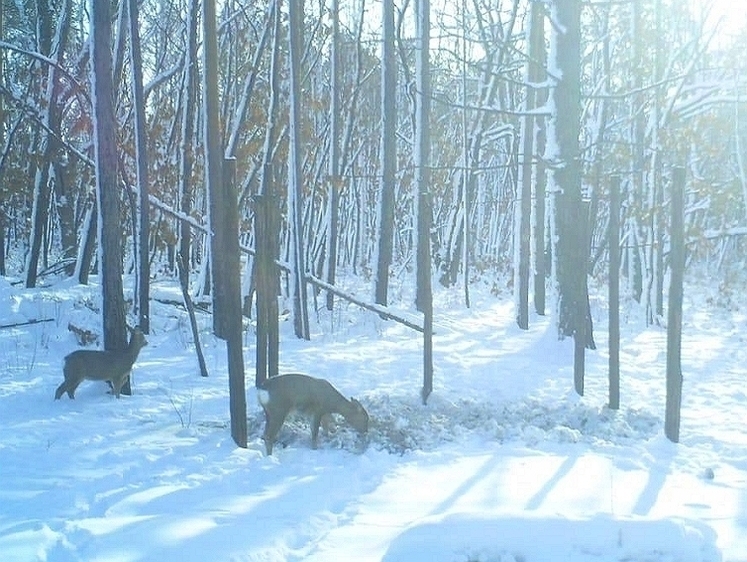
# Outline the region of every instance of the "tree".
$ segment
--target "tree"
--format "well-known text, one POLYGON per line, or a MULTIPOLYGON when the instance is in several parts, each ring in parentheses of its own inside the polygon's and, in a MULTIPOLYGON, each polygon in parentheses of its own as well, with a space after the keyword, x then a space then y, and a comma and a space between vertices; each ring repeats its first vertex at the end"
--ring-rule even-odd
POLYGON ((136 167, 137 171, 138 200, 136 236, 138 285, 137 290, 137 309, 139 317, 139 326, 143 333, 148 334, 150 321, 149 310, 150 256, 148 251, 149 243, 149 227, 150 223, 148 194, 149 194, 146 126, 145 119, 145 102, 143 90, 142 60, 138 20, 138 0, 128 0, 131 63, 134 115, 136 167))
MULTIPOLYGON (((6 214, 4 206, 0 206, 0 276, 6 276, 5 234, 6 224, 6 214)), ((3 97, 0 95, 0 147, 5 143, 5 109, 3 97)), ((0 41, 5 41, 4 20, 4 5, 0 1, 0 41)), ((0 50, 0 76, 4 76, 4 53, 0 50)), ((0 194, 5 198, 5 191, 0 182, 0 194)), ((0 167, 0 173, 3 171, 0 167)))
POLYGON ((246 406, 242 335, 237 199, 235 189, 235 159, 224 160, 221 148, 221 129, 219 113, 218 78, 218 51, 215 0, 204 0, 202 9, 203 31, 203 113, 206 174, 206 185, 209 198, 209 222, 212 231, 211 246, 212 273, 215 286, 213 301, 214 305, 214 328, 218 336, 226 340, 228 361, 231 423, 231 434, 238 447, 247 447, 247 431, 246 406))
POLYGON ((558 313, 558 329, 561 337, 573 336, 575 345, 574 378, 577 393, 583 394, 583 360, 585 347, 593 347, 587 289, 588 249, 587 230, 588 214, 582 198, 581 181, 582 167, 579 146, 581 107, 581 36, 580 32, 581 0, 557 0, 553 6, 553 38, 555 43, 553 67, 558 73, 553 94, 555 106, 550 128, 558 151, 552 173, 554 185, 557 240, 555 252, 557 282, 559 294, 558 313))
POLYGON ((381 103, 382 126, 381 135, 381 176, 377 220, 378 231, 377 233, 378 247, 376 263, 375 290, 375 303, 387 305, 389 277, 389 269, 392 259, 396 162, 396 97, 397 75, 395 52, 394 0, 384 0, 382 4, 383 16, 381 103))
POLYGON ((26 263, 25 280, 26 287, 32 287, 36 285, 40 255, 43 240, 49 218, 49 210, 51 194, 50 185, 50 172, 55 162, 60 162, 60 147, 59 140, 62 115, 62 108, 60 103, 61 79, 58 69, 58 63, 62 61, 67 42, 69 29, 70 7, 65 1, 60 8, 56 32, 53 37, 54 27, 54 9, 50 0, 36 0, 38 22, 38 47, 41 54, 52 58, 55 64, 48 64, 45 83, 44 113, 42 119, 45 130, 41 140, 42 146, 35 149, 43 155, 36 166, 32 216, 32 227, 26 263))
POLYGON ((432 390, 432 333, 433 311, 431 279, 431 259, 430 238, 432 222, 432 212, 430 190, 430 161, 431 149, 430 126, 431 75, 430 62, 430 0, 418 0, 417 13, 416 87, 415 100, 415 133, 413 157, 415 170, 416 229, 417 233, 416 245, 416 307, 424 315, 424 380, 421 396, 424 404, 432 390))
POLYGON ((678 167, 673 170, 671 201, 670 250, 671 271, 668 308, 666 379, 665 435, 674 443, 679 442, 681 400, 683 379, 681 361, 683 281, 686 255, 685 249, 684 218, 685 183, 686 177, 684 168, 678 167))
MULTIPOLYGON (((521 140, 521 159, 519 169, 519 178, 517 204, 515 208, 516 217, 514 228, 514 284, 517 325, 525 331, 529 326, 530 243, 531 235, 530 220, 532 201, 532 186, 534 162, 535 118, 532 112, 537 106, 537 85, 544 79, 545 71, 538 63, 544 50, 544 13, 540 3, 532 1, 528 23, 528 51, 525 74, 526 78, 526 91, 520 136, 521 140)), ((544 287, 544 278, 541 283, 544 287)))
POLYGON ((290 84, 289 147, 288 172, 288 210, 290 234, 291 274, 291 295, 293 302, 294 331, 297 337, 309 340, 308 308, 307 304, 306 267, 304 252, 302 214, 302 179, 301 108, 301 55, 303 47, 303 0, 291 0, 289 4, 289 64, 290 84))
MULTIPOLYGON (((330 50, 330 71, 331 77, 329 117, 330 121, 329 144, 329 189, 327 210, 326 279, 329 284, 334 285, 337 265, 339 189, 341 181, 340 167, 341 163, 340 147, 341 127, 341 58, 340 54, 341 44, 339 25, 339 0, 332 0, 330 14, 332 18, 332 34, 330 50)), ((328 310, 333 310, 334 300, 334 294, 328 291, 326 297, 326 305, 328 310)))
MULTIPOLYGON (((93 1, 91 6, 93 107, 94 123, 94 147, 96 171, 96 190, 98 202, 98 237, 99 243, 98 258, 100 265, 100 279, 102 294, 102 310, 105 350, 126 349, 127 337, 122 279, 123 270, 122 261, 120 194, 118 179, 118 153, 115 135, 117 129, 113 104, 114 96, 112 76, 111 31, 110 3, 93 1)), ((122 394, 131 394, 129 378, 122 390, 122 394)))
POLYGON ((264 146, 262 158, 262 174, 259 190, 255 199, 254 225, 256 254, 252 273, 256 288, 257 330, 256 342, 255 385, 259 386, 268 378, 278 374, 279 344, 277 273, 275 262, 277 256, 276 191, 273 179, 273 152, 277 143, 281 81, 280 38, 281 23, 280 0, 273 0, 270 10, 269 23, 273 31, 273 42, 270 61, 268 122, 265 129, 264 146))

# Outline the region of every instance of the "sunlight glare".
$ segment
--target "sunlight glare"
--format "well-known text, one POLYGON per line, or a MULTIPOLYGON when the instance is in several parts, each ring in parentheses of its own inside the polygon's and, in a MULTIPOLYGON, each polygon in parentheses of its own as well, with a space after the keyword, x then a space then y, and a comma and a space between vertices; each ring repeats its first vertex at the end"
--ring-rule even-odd
POLYGON ((718 34, 725 33, 731 35, 745 32, 747 24, 747 7, 742 1, 728 0, 688 0, 693 17, 697 22, 705 18, 708 31, 717 28, 718 34))

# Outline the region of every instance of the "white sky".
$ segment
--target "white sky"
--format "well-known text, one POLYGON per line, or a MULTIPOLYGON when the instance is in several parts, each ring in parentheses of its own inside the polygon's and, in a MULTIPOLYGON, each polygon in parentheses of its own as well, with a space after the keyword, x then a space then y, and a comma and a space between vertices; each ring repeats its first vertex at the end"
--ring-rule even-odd
POLYGON ((744 31, 747 24, 747 3, 743 0, 687 0, 691 7, 696 18, 699 18, 700 14, 708 14, 708 20, 711 25, 718 25, 721 32, 732 34, 744 31))

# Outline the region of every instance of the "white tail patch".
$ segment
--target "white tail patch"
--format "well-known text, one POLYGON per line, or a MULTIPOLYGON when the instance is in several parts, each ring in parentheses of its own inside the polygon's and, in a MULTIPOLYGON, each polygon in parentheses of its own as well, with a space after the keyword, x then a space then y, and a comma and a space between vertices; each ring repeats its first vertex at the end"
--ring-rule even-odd
POLYGON ((270 395, 268 391, 264 389, 258 389, 257 393, 258 399, 261 405, 266 405, 269 403, 270 399, 270 395))

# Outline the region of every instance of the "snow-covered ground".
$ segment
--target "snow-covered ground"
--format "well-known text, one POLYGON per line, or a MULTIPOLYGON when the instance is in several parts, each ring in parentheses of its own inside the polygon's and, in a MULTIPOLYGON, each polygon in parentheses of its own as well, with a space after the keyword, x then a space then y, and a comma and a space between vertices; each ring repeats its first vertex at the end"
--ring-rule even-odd
MULTIPOLYGON (((461 290, 436 291, 434 353, 435 385, 427 406, 420 404, 422 342, 417 333, 339 301, 334 312, 314 313, 311 342, 295 340, 289 321, 282 325, 281 371, 299 371, 327 378, 345 394, 358 397, 371 415, 370 433, 364 441, 342 423, 332 425, 313 451, 308 428, 301 420, 285 424, 274 454, 267 458, 260 437, 264 422, 253 388, 253 328, 247 329, 246 347, 249 449, 238 449, 230 438, 225 346, 209 333, 210 318, 200 317, 210 378, 199 377, 185 313, 171 303, 152 302, 152 332, 134 370, 134 395, 116 401, 103 383, 83 382, 74 399, 53 400, 64 355, 78 347, 67 323, 97 328, 98 290, 63 281, 45 289, 24 290, 0 278, 0 325, 50 317, 54 321, 0 330, 0 560, 7 561, 270 561, 507 562, 590 561, 685 562, 747 562, 747 307, 723 291, 686 287, 683 344, 684 383, 680 445, 664 439, 666 333, 663 327, 644 327, 640 311, 627 303, 622 314, 621 410, 607 410, 607 330, 605 298, 592 299, 597 350, 587 355, 586 395, 581 399, 572 392, 572 343, 557 341, 552 318, 532 317, 529 332, 517 329, 509 296, 492 296, 487 288, 473 287, 471 309, 460 304, 461 290)), ((175 286, 155 285, 155 298, 180 300, 175 286)))

